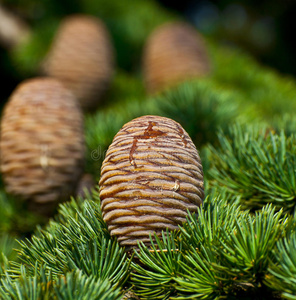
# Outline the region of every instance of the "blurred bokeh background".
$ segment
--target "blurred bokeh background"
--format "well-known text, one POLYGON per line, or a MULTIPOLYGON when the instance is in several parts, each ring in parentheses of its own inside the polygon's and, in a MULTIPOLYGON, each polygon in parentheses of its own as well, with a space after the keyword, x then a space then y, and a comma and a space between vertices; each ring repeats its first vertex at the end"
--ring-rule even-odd
POLYGON ((47 0, 43 1, 31 0, 22 1, 18 0, 3 0, 0 5, 1 9, 5 9, 17 16, 33 31, 33 42, 25 49, 12 54, 1 38, 0 51, 1 98, 2 104, 19 81, 25 76, 34 75, 37 62, 44 54, 49 44, 58 22, 61 18, 69 14, 82 12, 92 14, 102 18, 107 24, 111 32, 117 52, 117 59, 119 67, 129 71, 137 69, 140 57, 137 49, 141 47, 141 43, 145 34, 149 32, 152 23, 157 23, 163 14, 180 15, 196 26, 198 30, 207 37, 223 43, 242 48, 251 54, 259 61, 286 74, 296 75, 296 66, 294 34, 296 25, 294 19, 296 11, 296 2, 292 0, 269 0, 264 1, 246 0, 242 1, 220 0, 188 0, 180 1, 158 0, 160 12, 155 15, 155 11, 150 10, 151 5, 130 3, 115 0, 107 2, 103 1, 83 1, 79 0, 69 1, 47 0), (135 26, 140 14, 145 19, 141 25, 145 25, 146 29, 135 26), (127 5, 132 5, 135 9, 129 9, 127 5), (162 8, 167 9, 163 13, 162 8), (128 33, 132 30, 133 34, 128 33))
POLYGON ((296 29, 294 17, 296 12, 296 2, 292 0, 285 0, 281 1, 277 0, 263 1, 248 0, 242 1, 220 0, 213 1, 205 0, 189 0, 172 2, 168 0, 158 0, 161 4, 181 13, 200 30, 203 34, 213 37, 218 40, 245 49, 257 58, 261 62, 277 69, 282 72, 296 75, 296 60, 295 56, 296 46, 293 36, 296 29))

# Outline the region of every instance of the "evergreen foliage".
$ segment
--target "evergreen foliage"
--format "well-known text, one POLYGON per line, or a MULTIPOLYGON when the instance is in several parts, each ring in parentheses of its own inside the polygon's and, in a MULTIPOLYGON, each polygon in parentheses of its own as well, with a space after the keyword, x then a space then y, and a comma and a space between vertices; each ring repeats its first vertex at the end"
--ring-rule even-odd
POLYGON ((180 123, 190 135, 200 152, 205 176, 205 190, 207 197, 197 213, 188 215, 187 222, 174 232, 163 232, 161 237, 151 237, 151 248, 141 243, 132 255, 128 254, 109 233, 101 214, 98 187, 84 199, 74 199, 61 205, 55 218, 48 222, 27 211, 25 205, 7 195, 1 183, 0 192, 0 299, 122 299, 124 292, 129 289, 142 299, 296 299, 296 233, 296 183, 295 174, 296 166, 295 119, 292 113, 296 108, 296 84, 294 80, 262 66, 242 51, 223 46, 207 38, 206 43, 212 63, 212 73, 201 79, 184 82, 155 95, 146 95, 141 76, 141 56, 148 34, 160 24, 180 17, 161 8, 155 1, 131 0, 128 5, 122 1, 77 1, 71 2, 29 0, 25 3, 18 1, 3 1, 18 6, 32 26, 32 35, 28 40, 11 51, 10 56, 21 79, 38 74, 39 67, 61 18, 70 13, 88 13, 101 18, 106 24, 112 36, 117 57, 117 68, 112 85, 99 109, 85 115, 86 163, 85 171, 93 174, 98 182, 100 175, 100 167, 106 151, 114 136, 125 123, 139 116, 153 114, 171 118, 180 123), (33 13, 39 7, 42 15, 33 13))
POLYGON ((47 221, 42 217, 40 216, 28 211, 25 204, 17 201, 11 196, 6 193, 2 187, 0 190, 0 208, 1 206, 0 215, 0 232, 6 232, 14 236, 17 235, 25 235, 32 232, 37 224, 43 224, 47 221))
POLYGON ((204 144, 209 142, 214 143, 217 141, 216 132, 219 128, 228 128, 229 123, 240 120, 241 122, 252 119, 250 115, 244 114, 243 104, 244 100, 240 94, 226 89, 222 89, 208 79, 202 80, 197 80, 183 83, 176 87, 170 89, 155 97, 162 115, 171 118, 180 123, 189 134, 198 148, 204 144))
POLYGON ((48 51, 49 47, 54 35, 54 33, 58 26, 58 20, 50 20, 50 22, 40 23, 34 30, 28 38, 17 46, 18 47, 13 48, 10 54, 13 64, 18 72, 20 78, 26 78, 35 76, 40 74, 40 69, 42 61, 48 51))
POLYGON ((296 121, 292 114, 288 112, 280 116, 276 116, 271 120, 270 125, 277 133, 280 133, 281 130, 284 130, 285 133, 287 137, 288 137, 296 132, 296 121))
POLYGON ((90 114, 86 116, 85 127, 86 143, 88 152, 87 157, 87 170, 99 177, 100 165, 104 158, 106 150, 111 143, 114 136, 125 123, 137 117, 144 115, 153 114, 171 118, 180 123, 189 134, 198 148, 208 142, 217 143, 217 138, 216 131, 220 128, 227 130, 229 124, 236 122, 242 123, 253 120, 257 117, 244 105, 244 98, 238 93, 223 89, 218 85, 207 79, 200 81, 192 80, 181 84, 171 89, 157 95, 146 97, 143 92, 139 90, 135 91, 134 81, 130 83, 129 78, 121 72, 121 79, 114 83, 114 86, 121 90, 122 98, 118 106, 119 101, 114 94, 109 104, 94 114, 90 114), (138 95, 138 97, 125 96, 125 95, 138 95))
POLYGON ((123 125, 129 121, 144 114, 157 114, 158 110, 154 101, 145 101, 145 98, 128 98, 122 100, 120 105, 115 107, 106 107, 105 110, 98 111, 94 114, 87 115, 85 119, 85 135, 87 151, 86 166, 87 171, 94 174, 99 179, 100 171, 100 167, 109 146, 112 142, 113 138, 123 125))
POLYGON ((89 14, 95 14, 104 20, 107 24, 113 38, 115 48, 117 49, 117 62, 120 67, 127 70, 138 70, 141 62, 141 55, 144 43, 148 35, 160 24, 179 18, 179 17, 164 9, 154 0, 144 1, 130 0, 128 5, 122 1, 109 1, 107 2, 103 0, 95 1, 88 0, 82 2, 81 12, 82 11, 89 14))
POLYGON ((54 278, 50 272, 48 275, 42 267, 39 272, 36 271, 34 275, 30 276, 27 273, 25 267, 22 266, 19 278, 17 280, 13 280, 8 274, 1 280, 0 287, 0 293, 1 299, 6 300, 12 299, 15 300, 23 300, 27 299, 34 300, 42 299, 47 300, 85 300, 89 299, 106 300, 118 300, 122 298, 119 290, 114 288, 108 280, 97 279, 93 276, 84 276, 82 271, 75 271, 54 278))
POLYGON ((215 148, 209 144, 209 149, 210 153, 209 158, 211 166, 209 170, 210 185, 215 186, 223 186, 227 188, 229 192, 238 196, 243 206, 248 208, 255 209, 261 208, 268 203, 272 203, 279 209, 283 208, 284 212, 293 212, 295 208, 296 183, 295 178, 296 161, 295 160, 295 136, 293 135, 287 138, 283 131, 279 134, 273 133, 267 128, 259 125, 255 127, 235 125, 230 127, 228 135, 220 131, 218 135, 221 147, 215 148))
MULTIPOLYGON (((63 293, 76 290, 75 285, 81 291, 83 285, 90 284, 89 293, 93 290, 97 292, 100 286, 97 282, 106 281, 114 288, 124 290, 127 283, 132 284, 134 292, 143 299, 211 299, 249 297, 257 295, 255 299, 271 299, 277 291, 283 292, 275 285, 269 285, 271 277, 275 282, 279 264, 275 262, 282 259, 276 246, 282 251, 280 241, 286 237, 296 238, 289 232, 296 227, 291 218, 269 205, 253 214, 240 208, 238 201, 228 202, 225 198, 214 196, 207 198, 196 214, 189 214, 187 222, 177 232, 163 233, 162 238, 156 237, 150 248, 141 243, 130 268, 131 260, 115 240, 110 237, 100 212, 98 194, 94 191, 93 199, 68 202, 60 206, 59 214, 46 228, 37 230, 31 240, 20 242, 19 261, 4 265, 0 293, 10 299, 34 299, 32 295, 53 299, 88 299, 68 295, 62 298, 63 293), (126 282, 131 271, 131 279, 126 282)), ((290 280, 295 280, 290 275, 290 280)))
POLYGON ((0 230, 1 232, 5 232, 8 231, 11 226, 11 219, 16 211, 14 207, 12 202, 4 191, 2 191, 4 190, 0 191, 0 205, 2 208, 0 211, 0 230))
POLYGON ((275 262, 271 265, 270 272, 273 276, 271 276, 266 280, 268 285, 277 290, 283 293, 283 298, 288 299, 296 299, 296 257, 295 253, 296 245, 296 234, 294 230, 290 236, 285 238, 277 243, 277 251, 275 251, 275 262))
MULTIPOLYGON (((124 251, 109 235, 106 225, 103 221, 98 203, 91 201, 86 201, 81 204, 81 210, 77 208, 74 200, 61 210, 61 214, 56 221, 51 221, 46 229, 38 228, 36 233, 31 240, 21 242, 21 249, 19 252, 19 260, 27 266, 27 273, 33 275, 36 269, 43 267, 54 275, 61 275, 74 270, 80 270, 88 276, 92 275, 96 278, 107 279, 115 286, 121 286, 127 279, 130 261, 127 257, 124 251), (71 210, 76 213, 71 214, 71 210)), ((11 272, 17 273, 19 269, 19 264, 15 264, 11 272)))
POLYGON ((8 259, 11 260, 15 260, 16 258, 16 252, 13 250, 17 248, 18 245, 15 236, 13 236, 7 233, 2 233, 0 236, 0 266, 6 263, 8 259))
POLYGON ((229 298, 237 299, 243 294, 250 296, 256 294, 261 295, 262 299, 269 299, 272 295, 272 291, 267 289, 263 280, 270 275, 268 268, 274 257, 273 250, 277 241, 284 235, 287 222, 287 218, 270 205, 253 215, 240 209, 238 204, 230 204, 220 198, 207 198, 205 206, 199 209, 197 215, 189 215, 188 222, 181 228, 179 233, 163 235, 162 240, 156 238, 156 242, 152 246, 150 250, 142 244, 138 253, 140 264, 133 263, 134 272, 131 278, 135 285, 137 292, 145 299, 212 299, 229 298))
POLYGON ((240 92, 245 96, 245 98, 253 108, 261 119, 266 120, 270 122, 275 116, 279 116, 287 112, 294 111, 296 107, 295 98, 296 87, 295 80, 290 77, 277 74, 274 70, 260 66, 255 60, 245 53, 238 49, 234 51, 226 47, 219 46, 215 43, 209 43, 208 45, 211 52, 211 57, 213 61, 213 80, 224 86, 240 92))

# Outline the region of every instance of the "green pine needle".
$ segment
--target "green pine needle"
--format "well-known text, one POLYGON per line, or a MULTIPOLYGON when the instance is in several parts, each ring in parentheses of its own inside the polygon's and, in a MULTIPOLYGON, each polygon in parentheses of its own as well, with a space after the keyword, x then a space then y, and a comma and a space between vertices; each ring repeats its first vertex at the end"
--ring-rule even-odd
POLYGON ((282 293, 282 297, 285 299, 296 300, 296 251, 295 253, 296 245, 296 237, 295 226, 289 237, 285 238, 281 240, 277 243, 277 249, 275 252, 275 260, 272 264, 269 271, 273 275, 267 277, 266 280, 267 285, 268 285, 274 289, 279 291, 282 293))
POLYGON ((155 241, 151 240, 152 246, 148 247, 143 244, 139 244, 139 249, 136 253, 137 260, 133 264, 133 270, 131 280, 135 287, 136 294, 144 299, 220 299, 242 295, 249 296, 255 293, 266 293, 266 297, 271 296, 273 292, 265 286, 264 281, 269 275, 270 262, 274 260, 273 250, 278 240, 285 235, 285 229, 287 225, 287 218, 283 217, 281 212, 276 212, 275 208, 270 205, 265 207, 254 215, 246 211, 242 211, 237 203, 228 203, 224 198, 208 197, 203 207, 199 208, 197 214, 189 214, 187 221, 180 229, 179 233, 163 233, 162 239, 155 236, 155 241))
POLYGON ((15 249, 18 248, 18 244, 15 237, 10 235, 6 233, 2 233, 0 236, 0 265, 5 264, 9 258, 9 260, 15 260, 16 258, 16 253, 15 249))
MULTIPOLYGON (((110 235, 103 220, 98 203, 88 200, 81 204, 81 210, 72 207, 70 202, 61 208, 62 217, 56 219, 60 222, 53 221, 44 229, 39 228, 34 236, 29 240, 20 242, 19 258, 22 263, 27 266, 27 271, 32 275, 36 269, 36 261, 37 267, 46 264, 46 269, 55 275, 60 275, 73 270, 79 269, 83 271, 83 274, 95 276, 97 278, 110 280, 114 286, 122 286, 128 277, 130 261, 127 257, 124 249, 120 247, 116 240, 111 239, 110 235), (65 216, 65 212, 70 206, 70 211, 66 220, 65 216), (76 214, 71 216, 71 211, 76 210, 76 214)), ((11 271, 17 272, 20 264, 14 264, 15 268, 11 271)), ((72 200, 72 205, 76 206, 75 202, 72 200)))
POLYGON ((59 276, 54 276, 50 273, 46 273, 45 268, 41 267, 38 272, 36 272, 31 277, 24 266, 21 266, 20 271, 20 276, 14 280, 7 274, 0 282, 0 295, 2 300, 37 300, 41 299, 46 300, 87 300, 91 299, 104 300, 117 300, 121 299, 121 294, 119 290, 114 288, 108 280, 97 279, 96 277, 84 275, 82 271, 79 270, 59 276))
POLYGON ((162 240, 156 236, 154 242, 151 236, 151 248, 146 247, 143 243, 139 243, 139 249, 136 253, 136 262, 140 262, 131 264, 134 270, 131 276, 132 283, 135 285, 135 292, 146 299, 169 299, 175 291, 174 277, 176 276, 180 267, 179 262, 182 258, 182 250, 181 245, 178 241, 175 233, 171 233, 167 232, 162 234, 162 240))
POLYGON ((242 93, 249 105, 252 105, 254 110, 261 119, 269 121, 273 119, 275 115, 280 116, 291 111, 295 111, 296 107, 295 99, 296 89, 296 84, 294 78, 279 74, 273 70, 260 65, 249 55, 241 50, 219 45, 212 41, 208 46, 213 64, 213 70, 212 79, 222 86, 242 93))
POLYGON ((246 114, 247 109, 243 107, 244 100, 240 94, 230 90, 224 89, 215 84, 208 79, 203 80, 199 79, 185 82, 174 88, 170 89, 155 97, 159 103, 160 111, 162 115, 173 119, 181 124, 188 133, 198 148, 202 145, 208 142, 216 143, 217 139, 216 131, 220 128, 228 128, 228 125, 235 121, 251 119, 251 114, 246 114))
POLYGON ((296 150, 294 134, 287 138, 283 131, 279 135, 271 132, 264 126, 260 128, 259 126, 255 127, 237 125, 231 127, 228 135, 221 132, 218 135, 220 143, 220 147, 215 148, 211 146, 208 147, 210 153, 209 158, 211 166, 208 172, 210 182, 210 186, 225 187, 230 194, 240 197, 241 204, 246 208, 255 209, 260 208, 269 203, 273 204, 279 209, 283 208, 283 212, 294 212, 296 205, 296 178, 294 173, 296 168, 296 160, 295 156, 296 150))

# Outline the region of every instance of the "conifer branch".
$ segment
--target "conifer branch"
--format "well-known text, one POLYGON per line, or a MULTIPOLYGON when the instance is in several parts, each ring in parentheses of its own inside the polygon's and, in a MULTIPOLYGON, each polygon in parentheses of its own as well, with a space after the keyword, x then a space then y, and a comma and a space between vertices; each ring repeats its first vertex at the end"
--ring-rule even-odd
POLYGON ((295 155, 296 151, 295 144, 295 136, 286 137, 283 130, 279 135, 268 131, 266 127, 249 127, 237 125, 231 127, 228 135, 220 131, 218 135, 220 143, 220 147, 216 148, 209 146, 211 166, 208 172, 211 186, 224 186, 230 194, 240 197, 241 204, 246 208, 255 209, 260 208, 269 203, 274 204, 278 209, 283 208, 283 212, 294 212, 296 203, 296 178, 294 172, 296 165, 295 155))

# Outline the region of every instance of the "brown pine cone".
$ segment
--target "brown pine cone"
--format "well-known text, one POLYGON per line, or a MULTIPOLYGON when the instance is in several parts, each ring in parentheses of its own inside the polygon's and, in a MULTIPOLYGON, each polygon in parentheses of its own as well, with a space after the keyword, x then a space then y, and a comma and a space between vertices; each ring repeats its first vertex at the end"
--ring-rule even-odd
POLYGON ((30 209, 48 216, 52 214, 58 202, 65 200, 75 192, 76 185, 82 173, 84 156, 83 116, 79 105, 71 92, 55 79, 49 78, 34 78, 21 83, 12 94, 5 107, 1 122, 1 138, 0 142, 1 160, 1 171, 7 191, 15 196, 28 202, 30 209))
POLYGON ((96 17, 83 15, 72 15, 64 19, 61 23, 51 47, 42 67, 42 71, 47 75, 57 78, 73 91, 84 110, 89 110, 97 107, 102 100, 103 95, 109 86, 111 81, 114 69, 113 64, 113 49, 108 31, 103 22, 96 17))
POLYGON ((194 27, 182 22, 175 22, 162 25, 153 32, 147 41, 143 57, 143 75, 147 91, 150 93, 158 92, 166 88, 183 81, 189 79, 207 74, 210 70, 210 64, 204 42, 201 36, 194 27))
POLYGON ((203 185, 203 173, 200 158, 197 150, 189 136, 179 123, 167 118, 156 116, 143 116, 125 124, 115 137, 107 152, 101 169, 100 190, 100 195, 103 217, 107 224, 111 234, 117 236, 120 244, 128 249, 136 247, 139 240, 149 245, 149 234, 156 233, 160 236, 162 230, 176 230, 180 224, 186 221, 187 209, 192 212, 197 211, 197 207, 201 204, 204 196, 203 185))

